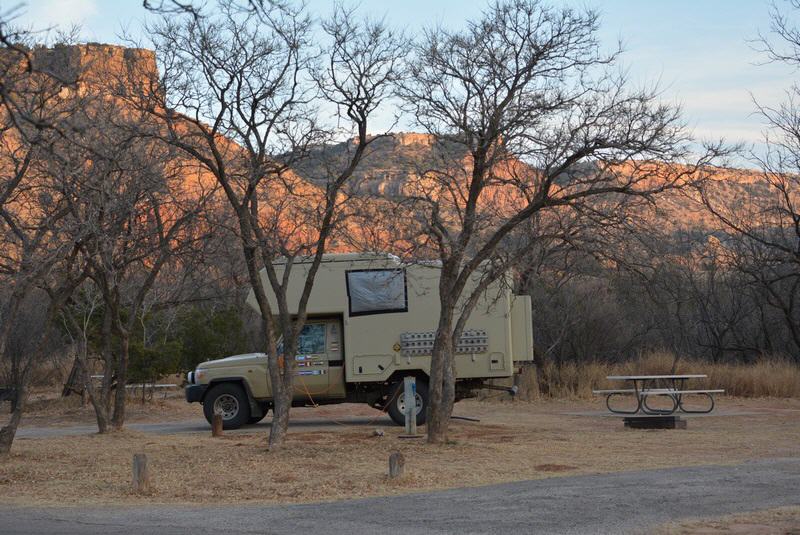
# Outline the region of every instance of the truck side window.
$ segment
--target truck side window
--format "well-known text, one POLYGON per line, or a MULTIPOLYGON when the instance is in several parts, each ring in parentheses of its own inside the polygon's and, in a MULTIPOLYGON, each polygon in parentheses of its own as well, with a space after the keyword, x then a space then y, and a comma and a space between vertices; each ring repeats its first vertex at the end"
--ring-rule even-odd
POLYGON ((346 281, 349 304, 349 315, 354 316, 383 313, 408 312, 408 306, 406 280, 406 274, 404 269, 363 269, 346 271, 346 281))
POLYGON ((325 353, 326 330, 324 323, 313 323, 304 325, 298 340, 298 347, 297 351, 299 355, 304 355, 321 354, 325 353))

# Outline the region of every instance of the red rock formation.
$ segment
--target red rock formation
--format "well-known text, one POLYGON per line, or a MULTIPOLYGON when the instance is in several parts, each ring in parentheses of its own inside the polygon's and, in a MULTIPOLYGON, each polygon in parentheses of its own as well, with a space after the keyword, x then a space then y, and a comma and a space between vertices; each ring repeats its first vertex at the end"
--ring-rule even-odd
MULTIPOLYGON (((152 51, 91 43, 83 45, 33 49, 32 56, 36 67, 52 73, 65 82, 63 98, 95 93, 105 99, 111 99, 122 113, 134 113, 124 99, 158 88, 158 75, 155 55, 152 51)), ((443 187, 430 171, 445 162, 451 166, 451 175, 464 178, 462 184, 467 184, 471 163, 460 148, 449 142, 437 143, 431 135, 409 132, 376 139, 354 178, 353 189, 379 197, 392 197, 402 193, 436 197, 453 194, 453 190, 443 187)), ((297 243, 312 240, 316 234, 314 213, 322 198, 323 171, 321 166, 322 151, 280 181, 266 181, 263 197, 265 201, 264 222, 271 224, 275 232, 285 234, 297 243), (286 203, 290 190, 303 201, 286 203)), ((691 229, 710 230, 718 227, 718 222, 702 206, 690 190, 668 192, 660 196, 656 211, 640 211, 640 217, 657 218, 665 229, 682 230, 691 229)), ((713 174, 709 191, 721 201, 734 204, 749 196, 769 196, 756 172, 731 169, 713 174)), ((181 195, 192 196, 215 187, 215 177, 187 157, 177 157, 169 166, 186 177, 181 183, 181 195)), ((499 180, 486 191, 482 206, 502 217, 515 210, 523 201, 518 189, 499 180)), ((536 180, 536 172, 517 160, 510 159, 497 169, 498 177, 512 178, 521 174, 528 175, 526 180, 536 180)), ((342 233, 360 239, 373 232, 388 238, 389 230, 379 231, 379 216, 367 230, 361 222, 346 225, 342 233)), ((374 198, 361 203, 357 210, 375 215, 386 207, 382 201, 374 198)), ((641 172, 659 175, 658 164, 646 172, 625 163, 610 170, 622 175, 641 172)), ((345 156, 352 147, 353 140, 325 148, 326 155, 345 156)), ((228 141, 225 156, 235 163, 241 148, 228 141)), ((335 238, 336 249, 348 248, 346 235, 335 238)), ((180 128, 188 137, 196 134, 196 127, 188 123, 180 128)), ((384 221, 384 230, 392 226, 384 221)), ((403 219, 402 215, 394 213, 395 218, 403 219)), ((644 179, 641 185, 646 186, 649 179, 644 179)))

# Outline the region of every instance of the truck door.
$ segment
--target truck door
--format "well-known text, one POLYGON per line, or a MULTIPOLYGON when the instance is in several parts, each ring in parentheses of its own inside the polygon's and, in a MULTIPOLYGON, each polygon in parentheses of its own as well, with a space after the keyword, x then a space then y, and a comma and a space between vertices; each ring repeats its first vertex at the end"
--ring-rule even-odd
POLYGON ((330 381, 330 372, 329 361, 341 361, 341 332, 338 319, 334 320, 310 320, 303 327, 298 342, 298 353, 295 358, 296 362, 296 374, 294 382, 294 397, 298 400, 302 399, 310 402, 315 401, 314 396, 327 397, 330 381))

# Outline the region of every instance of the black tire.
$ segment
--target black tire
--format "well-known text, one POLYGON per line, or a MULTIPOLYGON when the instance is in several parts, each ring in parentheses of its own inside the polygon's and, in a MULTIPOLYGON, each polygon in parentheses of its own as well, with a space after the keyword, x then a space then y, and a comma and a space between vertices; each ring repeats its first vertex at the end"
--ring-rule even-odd
POLYGON ((203 409, 205 417, 210 424, 214 413, 215 404, 219 401, 223 410, 223 429, 236 429, 248 423, 250 419, 250 406, 248 396, 242 387, 235 383, 221 383, 212 387, 205 396, 203 403, 203 409))
MULTIPOLYGON (((387 412, 396 425, 405 426, 405 416, 402 411, 401 407, 404 407, 404 383, 400 382, 393 385, 389 399, 389 404, 387 412)), ((417 402, 419 408, 416 417, 418 427, 424 425, 426 421, 427 412, 429 401, 428 390, 428 386, 425 381, 417 380, 416 385, 417 402)))

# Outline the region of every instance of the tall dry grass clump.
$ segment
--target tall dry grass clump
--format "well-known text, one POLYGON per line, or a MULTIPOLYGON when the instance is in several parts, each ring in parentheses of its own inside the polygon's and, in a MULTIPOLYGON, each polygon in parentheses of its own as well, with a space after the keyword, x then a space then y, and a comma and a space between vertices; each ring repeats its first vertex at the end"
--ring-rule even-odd
POLYGON ((569 362, 558 365, 554 362, 547 362, 531 379, 533 385, 528 395, 531 399, 540 398, 587 399, 593 397, 592 389, 621 388, 622 383, 605 379, 610 375, 706 374, 708 378, 695 381, 690 386, 725 389, 727 395, 746 397, 800 397, 800 366, 785 359, 777 357, 763 359, 753 364, 712 363, 691 359, 680 359, 676 362, 675 355, 669 352, 661 351, 646 354, 637 359, 617 364, 594 362, 579 363, 569 362))
POLYGON ((726 390, 726 394, 735 396, 750 397, 800 397, 800 366, 783 359, 771 359, 761 361, 752 365, 710 365, 702 371, 708 375, 707 381, 711 385, 718 385, 726 390))

